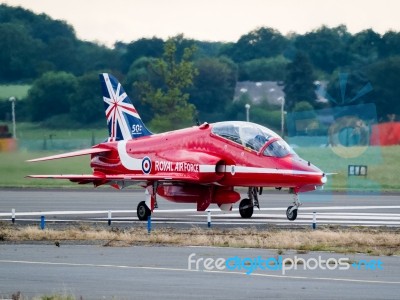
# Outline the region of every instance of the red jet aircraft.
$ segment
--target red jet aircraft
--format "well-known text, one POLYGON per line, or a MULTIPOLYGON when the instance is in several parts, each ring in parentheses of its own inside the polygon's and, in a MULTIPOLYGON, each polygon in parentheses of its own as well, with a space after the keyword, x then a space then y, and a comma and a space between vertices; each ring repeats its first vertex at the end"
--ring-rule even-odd
POLYGON ((108 140, 89 149, 30 160, 30 162, 50 160, 91 154, 91 167, 94 174, 84 175, 30 175, 31 178, 44 178, 65 179, 82 184, 92 183, 96 186, 109 185, 118 189, 135 184, 145 188, 145 201, 141 201, 137 207, 137 215, 140 220, 146 220, 157 206, 157 195, 174 202, 197 203, 197 211, 204 211, 212 204, 217 204, 221 210, 231 210, 233 205, 242 198, 234 187, 248 187, 248 197, 241 200, 239 207, 240 215, 244 218, 251 218, 254 207, 259 208, 258 194, 262 193, 262 187, 287 188, 294 196, 294 203, 286 209, 287 218, 292 221, 296 219, 298 209, 301 204, 298 198, 298 193, 314 190, 326 183, 326 176, 321 170, 299 157, 281 137, 267 128, 253 123, 236 121, 213 123, 154 135, 146 128, 134 106, 117 79, 109 74, 105 73, 100 75, 109 134, 108 140))

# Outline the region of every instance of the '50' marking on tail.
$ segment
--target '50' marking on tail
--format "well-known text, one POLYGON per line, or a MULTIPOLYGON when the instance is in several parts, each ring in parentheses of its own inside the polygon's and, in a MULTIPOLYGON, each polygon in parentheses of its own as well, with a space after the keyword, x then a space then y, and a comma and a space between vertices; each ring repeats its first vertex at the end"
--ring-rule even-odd
POLYGON ((137 135, 142 133, 142 130, 143 126, 141 125, 132 125, 132 129, 131 131, 132 135, 137 135))

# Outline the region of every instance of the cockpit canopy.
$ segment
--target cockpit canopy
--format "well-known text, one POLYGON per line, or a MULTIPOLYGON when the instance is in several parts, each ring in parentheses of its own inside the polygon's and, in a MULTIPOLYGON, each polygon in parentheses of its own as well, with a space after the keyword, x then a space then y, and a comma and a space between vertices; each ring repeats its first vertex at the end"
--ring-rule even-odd
POLYGON ((263 151, 264 156, 283 157, 291 154, 295 155, 295 153, 291 147, 277 134, 271 130, 267 128, 257 124, 246 122, 232 121, 230 122, 221 122, 213 124, 212 133, 221 137, 225 138, 243 146, 254 150, 259 153, 267 143, 267 147, 263 151))

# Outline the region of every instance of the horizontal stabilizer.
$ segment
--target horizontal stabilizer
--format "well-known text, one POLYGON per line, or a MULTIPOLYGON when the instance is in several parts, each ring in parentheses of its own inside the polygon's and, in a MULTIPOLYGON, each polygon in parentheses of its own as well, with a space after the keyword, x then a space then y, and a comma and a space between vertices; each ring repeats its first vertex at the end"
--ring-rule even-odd
POLYGON ((105 148, 89 148, 91 149, 87 149, 70 152, 57 155, 54 155, 35 159, 27 160, 27 162, 35 162, 52 160, 64 158, 80 156, 91 154, 99 153, 103 152, 107 152, 111 151, 111 149, 105 148))

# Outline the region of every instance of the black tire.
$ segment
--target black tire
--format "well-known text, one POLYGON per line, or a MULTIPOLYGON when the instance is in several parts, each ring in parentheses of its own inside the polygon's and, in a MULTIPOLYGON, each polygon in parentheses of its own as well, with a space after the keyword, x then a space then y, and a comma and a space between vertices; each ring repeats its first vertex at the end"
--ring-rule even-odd
POLYGON ((253 213, 254 209, 253 205, 251 204, 251 200, 246 198, 242 200, 241 201, 239 205, 239 211, 242 218, 251 218, 253 213))
POLYGON ((297 209, 294 209, 290 214, 289 212, 292 208, 294 206, 290 206, 287 208, 286 215, 288 220, 292 221, 296 220, 297 216, 297 209))
POLYGON ((137 215, 139 220, 142 221, 147 221, 149 216, 151 215, 151 211, 150 210, 145 203, 145 201, 142 201, 138 204, 137 209, 137 215))

